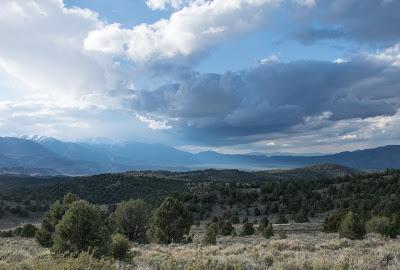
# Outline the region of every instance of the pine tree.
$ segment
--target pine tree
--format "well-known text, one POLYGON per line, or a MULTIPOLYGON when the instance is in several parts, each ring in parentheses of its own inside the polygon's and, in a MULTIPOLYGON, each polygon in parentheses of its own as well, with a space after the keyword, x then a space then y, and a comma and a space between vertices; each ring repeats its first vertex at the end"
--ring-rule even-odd
POLYGON ((267 226, 262 232, 263 237, 267 238, 267 239, 272 237, 274 234, 272 223, 269 223, 267 226))
POLYGON ((169 197, 164 200, 160 207, 156 209, 150 221, 149 237, 154 243, 163 244, 168 244, 173 242, 178 243, 182 241, 184 235, 188 233, 192 224, 192 216, 188 209, 178 200, 174 198, 169 197))
POLYGON ((205 233, 202 240, 203 245, 215 245, 216 243, 216 239, 217 235, 218 227, 216 223, 212 223, 208 225, 205 233))
POLYGON ((280 212, 277 217, 276 222, 276 224, 287 224, 288 222, 288 220, 285 215, 281 212, 280 212))
POLYGON ((254 229, 253 224, 249 222, 245 222, 242 227, 241 234, 241 236, 246 236, 253 235, 254 233, 254 229))
POLYGON ((364 225, 360 220, 358 216, 352 212, 349 212, 345 217, 341 223, 341 224, 339 232, 340 236, 354 240, 358 239, 362 239, 365 235, 365 230, 364 225))

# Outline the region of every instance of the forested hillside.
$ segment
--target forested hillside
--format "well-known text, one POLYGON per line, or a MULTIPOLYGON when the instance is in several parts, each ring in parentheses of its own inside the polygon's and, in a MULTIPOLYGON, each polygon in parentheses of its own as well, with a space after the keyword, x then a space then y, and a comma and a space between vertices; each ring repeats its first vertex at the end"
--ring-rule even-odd
POLYGON ((151 172, 135 172, 120 174, 107 174, 88 177, 52 177, 42 178, 1 176, 0 181, 0 199, 4 201, 19 202, 30 201, 39 205, 50 204, 70 192, 76 194, 81 198, 93 203, 110 204, 133 198, 141 198, 156 203, 166 196, 174 196, 184 201, 198 219, 208 218, 224 212, 228 212, 241 218, 246 217, 259 218, 264 215, 283 215, 290 219, 306 220, 320 213, 328 213, 334 210, 351 210, 365 216, 380 214, 385 215, 390 215, 400 209, 400 170, 390 170, 380 173, 360 174, 329 178, 307 178, 299 179, 290 177, 283 180, 278 180, 263 173, 252 173, 237 171, 219 171, 209 170, 189 173, 151 172))

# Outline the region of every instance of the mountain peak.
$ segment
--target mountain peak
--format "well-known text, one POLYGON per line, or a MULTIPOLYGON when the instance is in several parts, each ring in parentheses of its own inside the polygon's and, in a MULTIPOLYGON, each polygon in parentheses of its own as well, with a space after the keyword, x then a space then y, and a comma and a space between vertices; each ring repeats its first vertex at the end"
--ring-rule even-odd
POLYGON ((24 139, 26 140, 35 142, 40 143, 54 141, 58 141, 58 140, 52 137, 50 137, 39 135, 24 135, 19 137, 22 139, 24 139))

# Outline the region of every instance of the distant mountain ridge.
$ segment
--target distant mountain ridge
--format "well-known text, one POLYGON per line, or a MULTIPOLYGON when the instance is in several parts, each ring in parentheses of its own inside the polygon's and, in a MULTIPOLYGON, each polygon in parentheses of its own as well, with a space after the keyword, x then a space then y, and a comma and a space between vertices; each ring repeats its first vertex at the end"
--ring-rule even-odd
POLYGON ((74 175, 83 175, 134 170, 170 170, 187 171, 195 169, 217 168, 224 169, 234 168, 255 170, 280 169, 290 169, 318 164, 335 164, 360 170, 380 170, 388 168, 400 168, 400 145, 392 145, 370 149, 320 156, 291 156, 237 155, 220 154, 212 151, 195 154, 181 151, 173 147, 160 144, 149 144, 134 142, 117 144, 109 143, 85 143, 65 142, 52 138, 37 136, 28 136, 23 138, 0 137, 0 173, 10 167, 18 174, 18 168, 25 169, 35 169, 48 173, 74 175))

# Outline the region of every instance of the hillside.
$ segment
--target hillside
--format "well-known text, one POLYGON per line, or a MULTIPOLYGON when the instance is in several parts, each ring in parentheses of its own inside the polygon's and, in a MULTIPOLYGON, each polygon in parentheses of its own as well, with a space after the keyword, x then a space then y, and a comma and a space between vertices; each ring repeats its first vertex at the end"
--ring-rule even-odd
POLYGON ((238 183, 261 182, 276 180, 284 180, 301 179, 305 180, 325 178, 332 178, 350 175, 360 174, 362 172, 355 169, 335 164, 325 163, 327 164, 318 164, 294 169, 282 170, 277 170, 255 171, 253 172, 237 170, 238 169, 230 170, 226 169, 219 170, 213 169, 189 171, 185 172, 159 171, 133 171, 125 173, 124 175, 133 176, 159 177, 164 178, 175 179, 194 182, 227 182, 238 183))
POLYGON ((266 177, 270 177, 275 179, 279 179, 283 180, 288 179, 312 179, 329 178, 342 177, 348 175, 354 175, 362 173, 361 171, 344 166, 331 163, 326 163, 322 164, 319 164, 298 168, 287 170, 275 170, 260 172, 256 173, 259 175, 262 175, 266 177))
POLYGON ((71 175, 94 174, 105 172, 116 172, 126 170, 130 168, 119 164, 108 163, 99 163, 88 161, 84 161, 77 159, 69 159, 58 154, 49 149, 45 146, 39 143, 29 140, 17 138, 0 137, 0 171, 4 174, 26 174, 55 175, 62 174, 71 175))
POLYGON ((351 152, 346 152, 330 155, 320 156, 304 157, 300 156, 292 157, 288 156, 272 157, 275 160, 283 163, 294 164, 301 166, 312 164, 325 163, 333 163, 359 169, 371 169, 400 168, 400 145, 389 145, 372 149, 359 150, 351 152))

